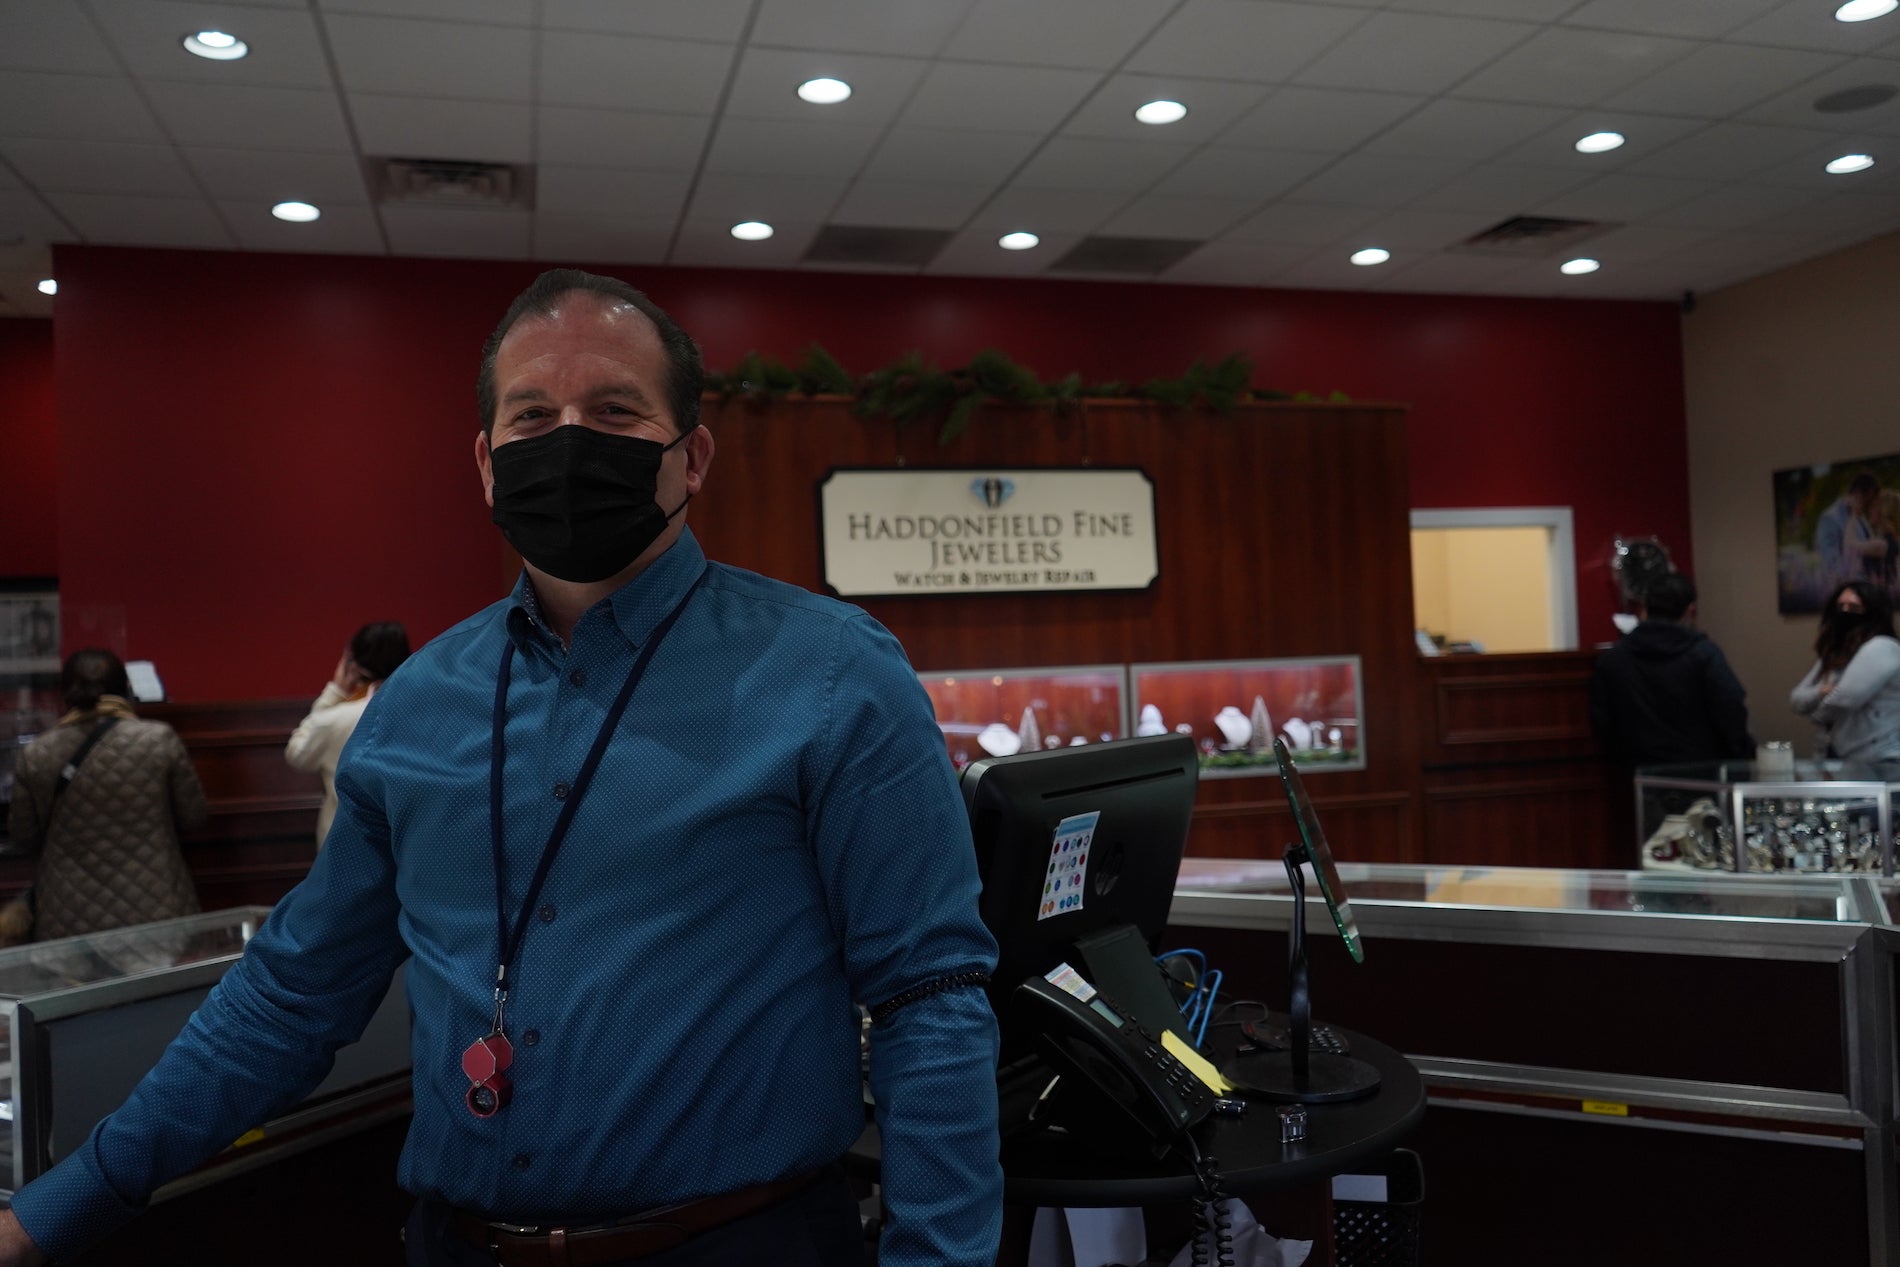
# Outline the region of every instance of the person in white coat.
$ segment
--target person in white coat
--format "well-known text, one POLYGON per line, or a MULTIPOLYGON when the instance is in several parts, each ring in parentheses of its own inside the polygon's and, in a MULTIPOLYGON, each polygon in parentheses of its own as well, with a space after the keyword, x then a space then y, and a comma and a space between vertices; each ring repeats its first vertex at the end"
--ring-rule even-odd
POLYGON ((1824 607, 1815 664, 1791 693, 1790 702, 1795 712, 1813 719, 1820 733, 1821 755, 1877 767, 1885 779, 1900 776, 1900 640, 1896 639, 1891 604, 1883 587, 1851 580, 1837 587, 1824 607))
POLYGON ((339 660, 333 675, 289 740, 285 758, 294 769, 321 774, 324 794, 316 829, 317 845, 321 848, 337 809, 334 781, 340 755, 375 690, 408 656, 411 650, 404 626, 397 622, 370 623, 357 631, 339 660))

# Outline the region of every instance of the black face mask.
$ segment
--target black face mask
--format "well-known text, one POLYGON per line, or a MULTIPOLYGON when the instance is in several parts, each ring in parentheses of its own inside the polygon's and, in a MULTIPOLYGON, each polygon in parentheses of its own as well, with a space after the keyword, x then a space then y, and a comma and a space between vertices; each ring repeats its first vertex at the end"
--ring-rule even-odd
POLYGON ((612 577, 637 559, 685 507, 685 502, 668 514, 656 502, 657 478, 664 455, 687 438, 685 434, 670 443, 602 432, 581 424, 557 425, 546 432, 493 447, 490 458, 493 477, 492 520, 522 557, 546 574, 571 582, 590 583, 612 577))

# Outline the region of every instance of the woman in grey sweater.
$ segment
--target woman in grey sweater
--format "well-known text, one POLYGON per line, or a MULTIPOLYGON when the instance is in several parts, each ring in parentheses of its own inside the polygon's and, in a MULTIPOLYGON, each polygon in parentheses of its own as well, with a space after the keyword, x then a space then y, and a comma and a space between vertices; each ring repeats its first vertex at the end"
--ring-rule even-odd
POLYGON ((1887 780, 1900 776, 1900 640, 1896 639, 1891 604, 1883 587, 1860 581, 1848 581, 1832 592, 1823 610, 1821 630, 1816 642, 1817 662, 1791 693, 1790 704, 1797 713, 1813 718, 1819 731, 1822 755, 1875 766, 1887 780))

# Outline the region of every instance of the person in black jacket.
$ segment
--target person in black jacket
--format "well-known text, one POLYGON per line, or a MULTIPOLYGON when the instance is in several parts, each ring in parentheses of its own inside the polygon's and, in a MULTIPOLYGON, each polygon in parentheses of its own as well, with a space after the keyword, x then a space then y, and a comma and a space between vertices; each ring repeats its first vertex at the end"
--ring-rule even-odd
POLYGON ((1639 610, 1642 619, 1638 626, 1601 655, 1593 673, 1590 687, 1592 724, 1606 755, 1615 765, 1628 769, 1652 765, 1753 757, 1756 746, 1748 730, 1744 689, 1716 644, 1694 627, 1696 588, 1688 576, 1672 572, 1650 583, 1639 610))

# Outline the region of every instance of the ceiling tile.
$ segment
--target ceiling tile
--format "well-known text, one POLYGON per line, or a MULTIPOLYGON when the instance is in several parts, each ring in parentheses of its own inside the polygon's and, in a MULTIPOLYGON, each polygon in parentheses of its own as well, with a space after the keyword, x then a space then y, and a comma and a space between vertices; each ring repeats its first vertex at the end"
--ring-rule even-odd
POLYGON ((1119 64, 1174 7, 1174 0, 1119 0, 1111 5, 1098 0, 978 0, 941 54, 947 58, 998 63, 1022 63, 1104 70, 1119 64))
POLYGON ((1501 161, 1514 164, 1560 167, 1575 173, 1579 179, 1618 170, 1710 125, 1706 120, 1591 109, 1569 115, 1565 120, 1503 155, 1501 161), (1614 150, 1595 154, 1579 154, 1575 148, 1576 141, 1589 134, 1612 130, 1627 138, 1624 145, 1614 150))
POLYGON ((1239 199, 1260 202, 1289 191, 1333 159, 1329 155, 1306 152, 1275 151, 1211 145, 1198 151, 1168 174, 1156 193, 1199 199, 1239 199))
POLYGON ((1442 99, 1432 102, 1364 144, 1367 153, 1476 162, 1494 156, 1560 124, 1571 112, 1559 107, 1442 99))
POLYGON ((880 127, 845 123, 786 122, 729 118, 718 125, 705 165, 707 171, 739 174, 850 177, 856 174, 882 135, 880 127))
POLYGON ((589 167, 542 166, 536 173, 536 215, 556 214, 572 219, 610 220, 616 218, 673 224, 683 209, 692 182, 689 174, 677 172, 657 172, 589 167))
POLYGON ((1645 217, 1715 189, 1715 182, 1618 172, 1602 176, 1543 202, 1533 209, 1537 214, 1590 220, 1629 221, 1645 217))
POLYGON ((27 190, 0 190, 0 240, 22 240, 28 242, 71 241, 77 226, 70 228, 42 198, 27 190))
POLYGON ((45 138, 160 142, 166 139, 128 79, 12 71, 0 76, 0 135, 45 138))
POLYGON ((1900 125, 1900 95, 1870 109, 1841 113, 1824 113, 1814 108, 1815 100, 1843 89, 1882 84, 1900 87, 1900 64, 1883 59, 1861 57, 1843 61, 1824 73, 1758 103, 1743 115, 1748 121, 1851 132, 1871 128, 1892 128, 1900 125))
POLYGON ((1234 79, 1258 83, 1283 82, 1355 28, 1368 16, 1365 11, 1263 0, 1188 0, 1128 62, 1128 69, 1140 72, 1234 79))
POLYGON ((368 199, 360 164, 354 155, 302 153, 193 147, 181 151, 185 160, 194 171, 208 194, 216 200, 268 206, 287 199, 307 201, 326 209, 343 204, 366 204, 368 199))
POLYGON ((1453 177, 1461 166, 1440 160, 1366 154, 1349 155, 1325 169, 1294 190, 1291 196, 1302 201, 1376 207, 1400 206, 1453 177))
POLYGON ((1782 0, 1667 0, 1666 4, 1651 0, 1591 0, 1564 16, 1563 25, 1611 30, 1708 39, 1721 38, 1777 6, 1782 0))
POLYGON ((222 4, 183 3, 172 0, 91 0, 91 7, 125 65, 139 78, 294 87, 332 87, 332 81, 314 18, 307 9, 278 10, 222 4), (190 54, 181 44, 184 34, 208 28, 224 30, 246 42, 251 52, 238 61, 216 62, 190 54))
POLYGON ((270 215, 264 205, 248 202, 219 202, 220 210, 243 250, 363 254, 386 254, 386 249, 374 210, 365 204, 325 206, 318 221, 300 224, 286 223, 270 215))
POLYGON ((745 21, 751 8, 751 0, 639 0, 638 4, 620 0, 541 0, 542 24, 545 28, 595 31, 666 38, 736 42, 744 32, 745 21))
POLYGON ((1731 44, 1712 44, 1673 62, 1668 69, 1606 99, 1605 108, 1721 119, 1757 103, 1787 87, 1842 64, 1838 57, 1808 51, 1751 47, 1731 44))
POLYGON ((1529 208, 1594 178, 1581 173, 1550 168, 1490 164, 1466 171, 1420 197, 1415 205, 1421 208, 1455 210, 1482 213, 1489 223, 1527 212, 1529 208))
POLYGON ((1148 187, 1188 156, 1193 147, 1155 142, 1144 144, 1085 138, 1058 137, 1048 142, 1025 164, 1012 183, 1016 188, 1037 189, 1124 190, 1132 192, 1148 187))
POLYGON ((1900 194, 1862 194, 1827 198, 1796 210, 1767 218, 1751 226, 1751 231, 1776 237, 1793 237, 1801 235, 1857 234, 1868 236, 1900 229, 1900 194))
POLYGON ((712 122, 710 116, 625 112, 566 107, 542 106, 537 111, 537 159, 543 163, 631 167, 647 170, 690 171, 697 169, 712 122))
POLYGON ((122 194, 58 193, 47 196, 52 205, 90 241, 127 245, 218 249, 233 247, 233 239, 209 204, 201 198, 136 197, 122 194))
MULTIPOLYGON (((1526 267, 1523 260, 1445 253, 1431 253, 1404 266, 1399 271, 1381 280, 1381 289, 1400 292, 1453 294, 1470 293, 1486 285, 1522 272, 1526 267)), ((1556 277, 1556 261, 1543 265, 1556 277)))
MULTIPOLYGON (((1301 262, 1283 271, 1274 278, 1274 287, 1286 289, 1367 290, 1380 283, 1391 265, 1363 266, 1351 264, 1349 251, 1344 246, 1333 249, 1317 251, 1301 262)), ((1298 390, 1329 391, 1333 385, 1327 384, 1316 387, 1303 384, 1298 390)))
POLYGON ((1425 97, 1374 92, 1356 92, 1293 86, 1279 88, 1270 98, 1243 117, 1218 139, 1225 145, 1256 145, 1271 149, 1339 152, 1353 149, 1406 116, 1427 101, 1425 97))
POLYGON ((675 221, 575 215, 542 211, 536 214, 533 232, 533 257, 539 260, 579 263, 663 263, 675 229, 675 221))
POLYGON ((991 194, 991 186, 916 182, 858 180, 832 214, 831 221, 842 224, 918 228, 960 228, 991 194))
POLYGON ((174 148, 168 145, 148 145, 105 142, 18 140, 0 142, 0 151, 26 181, 42 192, 119 193, 183 197, 198 197, 199 191, 189 170, 181 163, 174 148))
POLYGON ((741 57, 724 111, 727 117, 885 125, 895 119, 931 64, 924 60, 799 50, 748 48, 741 57), (853 88, 849 99, 833 105, 817 105, 800 100, 795 89, 806 80, 820 77, 839 78, 853 88))
POLYGON ((1496 222, 1486 215, 1469 211, 1405 208, 1374 221, 1358 230, 1354 240, 1366 245, 1383 247, 1397 254, 1440 250, 1460 243, 1492 226, 1496 222))
POLYGON ((1629 171, 1717 180, 1735 180, 1791 159, 1828 142, 1826 134, 1807 129, 1781 128, 1739 123, 1716 123, 1627 166, 1629 171))
POLYGON ((1645 35, 1551 28, 1527 41, 1459 85, 1459 96, 1588 107, 1652 74, 1694 51, 1698 47, 1693 41, 1645 35))
POLYGON ((1258 204, 1252 200, 1188 198, 1162 193, 1147 195, 1130 204, 1103 225, 1101 231, 1108 235, 1200 240, 1213 238, 1234 226, 1254 212, 1258 204))
POLYGON ((706 114, 714 112, 735 51, 729 45, 550 31, 541 36, 538 84, 541 101, 547 104, 706 114))
POLYGON ((326 12, 461 21, 521 26, 533 25, 534 0, 316 0, 326 12))
POLYGON ((342 82, 353 92, 399 93, 418 96, 525 102, 531 98, 533 34, 522 28, 337 14, 325 21, 342 82))
MULTIPOLYGON (((0 162, 0 191, 13 190, 25 188, 24 184, 4 162, 0 162)), ((0 252, 4 252, 8 248, 0 246, 0 252)), ((4 150, 4 143, 0 143, 0 150, 4 150)), ((4 268, 4 262, 0 260, 0 268, 4 268)))
POLYGON ((1662 257, 1679 254, 1705 242, 1710 236, 1709 231, 1672 226, 1642 224, 1625 226, 1591 239, 1580 247, 1580 251, 1600 260, 1608 267, 1645 262, 1662 257))
POLYGON ((1179 284, 1237 286, 1264 286, 1312 255, 1317 248, 1307 245, 1221 241, 1204 245, 1165 273, 1157 280, 1179 284))
POLYGON ((1439 94, 1539 31, 1533 24, 1386 11, 1373 15, 1295 77, 1297 83, 1321 87, 1439 94))
POLYGON ((0 0, 0 70, 111 75, 120 69, 96 27, 76 5, 47 3, 43 0, 0 0))
POLYGON ((1165 141, 1173 143, 1208 141, 1262 101, 1270 90, 1256 85, 1168 76, 1117 75, 1110 78, 1083 105, 1063 129, 1063 134, 1141 142, 1165 141), (1171 125, 1148 125, 1135 118, 1135 110, 1143 104, 1161 99, 1177 101, 1188 108, 1187 116, 1171 125))
POLYGON ((349 152, 354 148, 335 94, 326 90, 214 85, 164 82, 148 84, 147 91, 155 110, 173 139, 180 145, 335 152, 349 152))
POLYGON ((440 100, 361 93, 351 95, 351 108, 363 154, 387 157, 432 158, 504 163, 533 162, 532 107, 522 102, 440 100))
POLYGON ((1316 247, 1333 243, 1356 234, 1385 214, 1378 209, 1305 202, 1283 202, 1271 205, 1228 232, 1220 239, 1226 242, 1300 244, 1316 247))
POLYGON ((1102 77, 1090 71, 1038 69, 943 62, 934 66, 903 113, 901 122, 913 126, 1047 133, 1056 128, 1098 83, 1102 77))
POLYGON ((1749 184, 1729 184, 1647 217, 1650 224, 1720 231, 1743 229, 1812 204, 1824 196, 1819 190, 1749 184))
POLYGON ((401 255, 520 259, 527 257, 531 249, 531 216, 520 210, 386 206, 380 211, 392 253, 401 255))
POLYGON ((1900 175, 1900 155, 1895 155, 1871 168, 1860 172, 1838 174, 1826 172, 1826 164, 1835 158, 1852 153, 1873 153, 1878 157, 1884 154, 1884 146, 1869 137, 1850 134, 1820 145, 1805 153, 1752 174, 1750 183, 1798 188, 1831 197, 1877 188, 1900 175))
POLYGON ((1033 231, 1046 239, 1052 234, 1087 234, 1094 231, 1130 201, 1126 192, 1112 190, 1100 191, 1007 189, 1000 192, 973 217, 970 226, 1000 233, 1019 230, 1033 231))
MULTIPOLYGON (((1006 250, 997 245, 998 230, 991 228, 971 228, 951 239, 923 271, 935 275, 1033 276, 1041 273, 1081 240, 1081 233, 1040 232, 1041 241, 1037 247, 1021 251, 1006 250)), ((1044 366, 1045 372, 1059 372, 1044 366)))
POLYGON ((846 191, 848 180, 834 177, 775 177, 710 173, 699 178, 688 213, 689 222, 711 223, 723 233, 733 224, 745 220, 760 220, 773 225, 803 223, 814 225, 823 223, 846 191))
POLYGON ((1840 1, 1817 3, 1783 3, 1757 19, 1733 31, 1728 38, 1739 42, 1847 53, 1872 52, 1893 38, 1894 22, 1877 20, 1852 23, 1837 22, 1832 16, 1840 1))
POLYGON ((1576 7, 1578 0, 1390 0, 1386 7, 1391 9, 1468 16, 1488 17, 1543 22, 1555 20, 1576 7))
POLYGON ((938 54, 971 5, 969 0, 762 0, 750 42, 756 44, 931 57, 938 54))
POLYGON ((682 229, 668 261, 675 264, 734 267, 779 268, 796 266, 820 226, 816 223, 775 222, 776 232, 772 238, 762 241, 742 241, 731 236, 728 227, 689 221, 682 229))
POLYGON ((862 174, 868 179, 911 181, 997 184, 1016 169, 1039 144, 1039 137, 1024 133, 958 130, 897 126, 888 132, 862 174))

